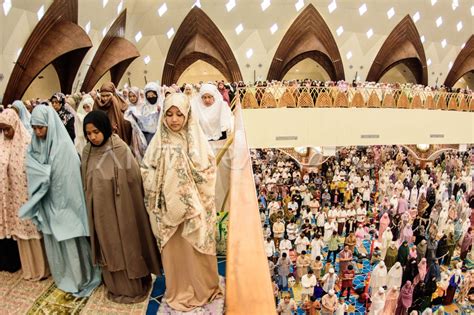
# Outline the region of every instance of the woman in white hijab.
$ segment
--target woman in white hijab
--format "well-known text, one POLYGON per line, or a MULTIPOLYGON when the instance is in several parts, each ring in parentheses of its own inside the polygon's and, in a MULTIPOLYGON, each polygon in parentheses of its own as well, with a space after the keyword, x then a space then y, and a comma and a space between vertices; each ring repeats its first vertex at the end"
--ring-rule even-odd
POLYGON ((82 156, 83 149, 87 143, 87 142, 84 136, 83 127, 83 121, 85 116, 90 112, 91 112, 94 105, 94 100, 89 94, 85 94, 82 99, 77 109, 76 117, 75 122, 75 132, 76 136, 74 140, 76 149, 80 156, 82 156))
POLYGON ((200 87, 199 96, 194 99, 192 106, 193 112, 197 114, 201 128, 209 141, 213 141, 226 139, 232 127, 232 113, 228 105, 223 99, 216 86, 211 84, 204 84, 200 87))
POLYGON ((161 253, 166 281, 166 290, 164 299, 169 306, 178 311, 188 311, 206 304, 221 295, 217 270, 216 247, 216 218, 215 195, 216 164, 214 155, 206 138, 202 131, 186 96, 181 93, 173 93, 166 98, 157 133, 150 143, 143 160, 142 173, 145 195, 145 202, 150 218, 151 225, 161 253))
POLYGON ((158 84, 154 82, 150 82, 144 87, 145 99, 143 105, 139 104, 137 105, 136 109, 130 112, 133 116, 138 124, 139 127, 146 139, 147 143, 151 143, 150 142, 157 130, 162 101, 161 97, 160 88, 158 84))
POLYGON ((402 266, 401 266, 400 262, 396 262, 392 267, 388 273, 387 287, 389 288, 394 287, 401 287, 402 282, 403 270, 402 266))
POLYGON ((371 294, 374 295, 380 287, 382 287, 386 286, 387 282, 387 269, 383 260, 380 263, 376 265, 371 274, 370 281, 371 294))
POLYGON ((380 287, 377 292, 378 293, 373 294, 371 299, 372 303, 371 303, 369 315, 381 315, 385 304, 386 296, 384 288, 380 287))

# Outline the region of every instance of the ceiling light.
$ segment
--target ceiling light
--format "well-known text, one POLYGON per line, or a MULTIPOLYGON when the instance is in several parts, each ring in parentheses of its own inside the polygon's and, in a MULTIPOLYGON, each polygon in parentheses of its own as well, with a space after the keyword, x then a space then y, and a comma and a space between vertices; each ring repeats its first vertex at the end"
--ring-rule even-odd
POLYGON ((123 4, 123 0, 121 1, 120 2, 117 8, 117 14, 120 14, 121 10, 122 12, 123 4))
POLYGON ((169 39, 174 35, 175 31, 173 27, 171 27, 166 34, 167 34, 168 39, 169 39))
POLYGON ((441 42, 441 46, 444 48, 445 48, 447 44, 447 40, 445 39, 444 38, 441 42))
POLYGON ((462 21, 460 21, 458 22, 456 27, 458 32, 462 30, 463 26, 463 25, 462 21))
POLYGON ((85 31, 88 35, 89 34, 91 27, 91 21, 89 21, 85 26, 85 31))
POLYGON ((474 5, 472 6, 471 7, 471 16, 474 16, 474 5))
POLYGON ((148 55, 144 57, 144 62, 146 65, 149 64, 150 60, 151 61, 150 55, 149 57, 148 55))
POLYGON ((304 6, 304 0, 298 0, 295 5, 296 10, 297 12, 301 10, 304 6))
POLYGON ((427 60, 427 65, 430 66, 432 62, 430 58, 427 60))
POLYGON ((105 37, 107 33, 107 27, 104 27, 103 31, 102 32, 103 37, 105 37))
POLYGON ((239 35, 243 30, 243 25, 241 24, 239 24, 235 29, 236 34, 239 35))
POLYGON ((463 49, 465 47, 466 43, 465 42, 461 45, 461 49, 463 49))
POLYGON ((429 144, 418 144, 417 143, 416 148, 419 150, 423 152, 425 152, 429 150, 430 146, 429 144))
POLYGON ((448 65, 448 68, 451 69, 453 65, 453 63, 451 60, 448 65))
POLYGON ((12 0, 5 0, 3 4, 3 9, 5 16, 7 16, 12 6, 11 1, 12 0))
POLYGON ((278 26, 275 22, 271 27, 270 29, 271 33, 272 34, 273 34, 278 30, 278 26))
POLYGON ((420 13, 417 11, 413 16, 413 21, 416 23, 420 18, 420 13))
POLYGON ((329 13, 331 13, 336 10, 337 7, 336 0, 333 0, 328 6, 329 13))
POLYGON ((164 15, 166 12, 168 8, 167 9, 167 5, 168 4, 164 3, 159 7, 158 12, 158 14, 160 17, 164 15))
POLYGON ((140 30, 135 36, 135 40, 137 43, 141 40, 142 36, 142 32, 140 30))
POLYGON ((249 58, 253 55, 253 49, 249 48, 251 49, 248 49, 246 53, 246 57, 249 58))
POLYGON ((102 1, 103 5, 103 9, 104 8, 107 6, 108 2, 108 0, 104 0, 102 1))
POLYGON ((437 0, 431 0, 431 5, 434 6, 437 2, 437 0))
POLYGON ((452 3, 452 7, 453 11, 456 10, 456 9, 459 5, 459 1, 457 0, 453 0, 452 3))
POLYGON ((420 38, 420 40, 423 44, 425 41, 425 37, 423 34, 420 38))
POLYGON ((387 11, 387 15, 388 19, 390 19, 395 15, 395 11, 393 7, 391 8, 387 11))
POLYGON ((44 6, 43 4, 37 12, 38 21, 39 19, 40 21, 43 16, 45 12, 44 6))
POLYGON ((443 21, 442 17, 441 16, 437 18, 436 21, 436 26, 439 27, 442 25, 443 21))
POLYGON ((200 0, 196 0, 194 4, 193 3, 193 7, 196 7, 201 8, 201 5, 200 0))
POLYGON ((350 50, 346 55, 347 60, 350 60, 352 57, 352 53, 350 50))
POLYGON ((17 55, 17 59, 20 55, 22 51, 22 48, 20 48, 17 50, 17 54, 16 57, 17 55))
POLYGON ((227 4, 226 5, 227 12, 230 12, 235 6, 236 5, 235 0, 229 0, 227 4))
POLYGON ((263 0, 261 4, 261 7, 262 11, 265 11, 271 4, 270 0, 263 0))
POLYGON ((339 26, 336 31, 336 33, 339 37, 344 31, 343 26, 339 26))
POLYGON ((370 39, 373 35, 373 29, 372 28, 368 30, 366 34, 367 38, 370 39))
POLYGON ((359 8, 359 13, 361 17, 364 13, 368 12, 367 11, 367 7, 365 3, 359 8))

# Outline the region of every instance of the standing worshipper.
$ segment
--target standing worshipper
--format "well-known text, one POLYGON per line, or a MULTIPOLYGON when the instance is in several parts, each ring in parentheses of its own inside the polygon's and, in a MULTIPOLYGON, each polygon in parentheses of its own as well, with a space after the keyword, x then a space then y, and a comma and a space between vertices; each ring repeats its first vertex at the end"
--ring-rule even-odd
POLYGON ((290 273, 290 269, 291 263, 290 259, 287 254, 288 253, 282 253, 280 258, 278 260, 276 265, 278 272, 280 283, 279 282, 280 288, 280 289, 284 289, 288 288, 288 277, 290 273))
POLYGON ((398 287, 390 287, 387 292, 386 295, 385 304, 383 310, 380 314, 383 315, 393 315, 395 312, 397 307, 398 299, 400 292, 400 288, 398 287))
POLYGON ((340 295, 341 298, 346 290, 347 290, 347 294, 346 299, 348 301, 350 297, 350 293, 353 285, 353 280, 355 276, 355 272, 352 265, 349 265, 342 273, 342 281, 340 295))
POLYGON ((422 259, 426 257, 427 243, 425 239, 422 239, 417 245, 416 249, 417 253, 417 262, 419 263, 422 259))
POLYGON ((87 206, 89 213, 90 230, 93 262, 101 267, 108 298, 116 303, 133 303, 140 302, 147 298, 151 283, 150 272, 160 276, 159 253, 151 230, 150 223, 143 200, 142 180, 139 167, 129 148, 118 135, 113 134, 108 115, 101 111, 93 111, 84 118, 83 132, 89 143, 85 146, 82 161, 82 175, 87 206))
POLYGON ((387 287, 389 288, 394 287, 400 287, 402 283, 403 269, 400 263, 396 262, 391 268, 388 273, 387 287))
POLYGON ((45 254, 41 239, 41 235, 34 224, 29 220, 21 220, 18 216, 19 209, 28 199, 27 181, 25 159, 28 146, 31 140, 31 134, 27 131, 16 112, 12 109, 7 109, 0 114, 0 210, 0 257, 0 269, 12 272, 18 270, 21 262, 21 266, 24 279, 36 281, 47 277, 49 273, 45 254))
POLYGON ((408 248, 408 244, 405 240, 400 246, 398 250, 398 252, 397 261, 400 262, 402 266, 405 266, 408 260, 409 249, 408 248))
POLYGON ((225 86, 223 81, 220 81, 217 86, 217 88, 219 92, 222 96, 223 100, 227 103, 228 106, 230 106, 231 102, 229 95, 229 92, 225 86))
POLYGON ((371 299, 372 302, 370 306, 370 310, 369 315, 381 315, 384 308, 386 300, 386 294, 384 288, 380 287, 377 292, 378 293, 373 294, 372 298, 371 299))
POLYGON ((83 122, 86 115, 91 112, 94 104, 94 100, 90 95, 86 94, 82 99, 79 104, 77 110, 75 122, 75 132, 76 136, 75 141, 75 146, 78 153, 82 156, 83 149, 87 143, 86 137, 84 136, 83 129, 83 122))
POLYGON ((443 305, 449 305, 453 303, 454 297, 457 289, 460 285, 462 281, 461 275, 461 271, 460 269, 456 269, 454 273, 450 278, 449 283, 449 285, 447 289, 446 294, 443 300, 443 305))
POLYGON ((200 89, 199 93, 199 97, 196 97, 192 105, 192 109, 199 119, 199 123, 204 133, 209 141, 213 141, 226 139, 229 135, 232 127, 232 113, 229 106, 224 101, 216 86, 211 84, 203 84, 200 89))
POLYGON ((337 298, 334 290, 329 290, 329 292, 325 295, 322 298, 321 305, 322 303, 321 315, 333 315, 336 310, 337 304, 337 298))
POLYGON ((26 129, 30 135, 34 132, 33 131, 31 127, 31 115, 22 101, 18 100, 17 100, 12 103, 12 104, 11 108, 15 110, 19 117, 23 125, 26 129))
POLYGON ((142 103, 140 96, 137 100, 135 110, 131 110, 137 122, 140 129, 145 137, 148 145, 157 131, 158 126, 159 122, 159 116, 161 111, 162 101, 160 97, 160 88, 157 83, 153 82, 148 82, 144 89, 145 98, 142 103))
POLYGON ((67 132, 59 117, 50 106, 37 106, 32 113, 31 122, 34 133, 28 150, 26 162, 28 181, 29 201, 21 207, 19 214, 22 219, 31 219, 43 234, 44 243, 51 273, 57 287, 78 297, 89 296, 100 283, 100 270, 92 266, 91 249, 87 239, 89 232, 87 212, 80 175, 80 161, 73 144, 68 138, 67 132))
POLYGON ((392 268, 393 265, 397 262, 398 254, 398 250, 394 241, 393 240, 390 244, 389 248, 387 250, 384 260, 385 264, 387 267, 388 268, 392 268))
POLYGON ((418 274, 417 274, 413 283, 416 285, 420 282, 424 282, 427 272, 427 263, 426 258, 422 258, 420 262, 418 264, 418 274))
POLYGON ((127 103, 117 93, 114 83, 110 82, 103 84, 100 89, 100 97, 96 98, 93 110, 100 110, 105 112, 109 118, 111 123, 113 132, 116 133, 128 146, 131 142, 131 133, 132 131, 130 123, 124 118, 124 113, 128 107, 127 103))
POLYGON ((429 265, 429 267, 427 275, 425 277, 425 282, 427 282, 434 278, 437 280, 435 281, 440 281, 441 279, 441 273, 439 264, 437 259, 435 259, 432 264, 429 265))
POLYGON ((343 250, 339 252, 339 274, 343 274, 343 273, 347 268, 350 264, 353 258, 353 255, 351 251, 350 250, 348 245, 345 245, 343 250))
POLYGON ((400 293, 398 301, 398 305, 396 309, 395 315, 403 315, 408 313, 408 309, 411 307, 413 298, 413 292, 414 288, 411 282, 407 281, 400 291, 400 293))
POLYGON ((465 236, 462 241, 461 246, 460 258, 464 265, 468 252, 471 250, 473 241, 472 231, 472 227, 469 227, 465 236))
POLYGON ((378 237, 379 235, 379 241, 383 240, 382 239, 382 236, 385 230, 390 224, 391 221, 390 220, 388 213, 384 213, 381 218, 380 220, 379 227, 379 232, 378 237))
POLYGON ((61 121, 65 127, 70 138, 74 142, 76 134, 75 133, 75 119, 73 114, 67 109, 65 105, 65 98, 64 94, 58 92, 53 95, 50 100, 52 106, 59 116, 61 121))
POLYGON ((160 250, 166 279, 166 290, 164 299, 171 308, 180 311, 188 311, 211 302, 221 295, 217 267, 215 234, 216 230, 215 190, 216 170, 216 162, 213 152, 190 107, 188 98, 183 94, 174 93, 167 97, 164 104, 163 115, 156 134, 153 138, 143 160, 142 171, 145 193, 145 202, 150 218, 151 225, 160 250))
POLYGON ((383 261, 382 261, 377 265, 376 265, 371 274, 370 281, 371 294, 375 294, 380 287, 382 287, 386 286, 387 282, 387 269, 383 261))

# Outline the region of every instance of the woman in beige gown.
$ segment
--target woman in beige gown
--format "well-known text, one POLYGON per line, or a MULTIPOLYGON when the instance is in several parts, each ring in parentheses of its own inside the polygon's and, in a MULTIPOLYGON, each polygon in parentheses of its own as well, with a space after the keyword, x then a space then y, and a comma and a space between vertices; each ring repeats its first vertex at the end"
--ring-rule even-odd
POLYGON ((383 309, 382 315, 391 315, 395 314, 395 311, 397 307, 398 297, 399 297, 400 289, 396 287, 391 287, 393 288, 388 289, 385 300, 385 305, 383 309))
POLYGON ((215 235, 216 229, 215 188, 216 168, 214 155, 207 140, 190 108, 189 99, 183 94, 174 93, 167 96, 157 132, 153 138, 143 159, 142 172, 145 191, 145 201, 150 218, 151 225, 161 253, 166 282, 165 302, 172 308, 179 311, 188 311, 206 304, 221 295, 217 270, 216 247, 215 235))

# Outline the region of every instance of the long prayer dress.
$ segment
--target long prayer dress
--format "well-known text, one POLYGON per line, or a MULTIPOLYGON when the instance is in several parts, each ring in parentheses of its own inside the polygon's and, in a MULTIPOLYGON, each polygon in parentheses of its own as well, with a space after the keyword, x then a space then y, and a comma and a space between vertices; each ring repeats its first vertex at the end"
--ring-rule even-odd
POLYGON ((90 143, 85 146, 83 157, 82 172, 89 216, 92 252, 93 260, 95 264, 102 266, 102 273, 109 300, 120 303, 134 303, 142 301, 147 298, 151 283, 150 272, 160 276, 159 253, 152 233, 148 216, 143 201, 143 194, 141 177, 139 167, 127 145, 120 139, 118 135, 114 134, 101 147, 93 147, 90 143))
POLYGON ((178 131, 172 131, 166 124, 166 120, 162 120, 157 132, 151 141, 143 160, 142 173, 145 191, 145 202, 150 218, 150 222, 161 253, 166 283, 165 302, 172 308, 179 311, 188 311, 206 304, 221 296, 217 268, 215 231, 216 233, 215 185, 216 166, 213 152, 192 111, 189 110, 189 103, 185 95, 175 93, 166 97, 163 114, 172 106, 176 106, 187 120, 187 124, 178 131))
POLYGON ((400 292, 398 288, 389 288, 385 299, 385 305, 381 314, 382 315, 393 315, 395 312, 397 306, 399 294, 400 292))
POLYGON ((446 294, 443 300, 443 304, 445 305, 449 305, 453 303, 454 298, 456 291, 459 286, 461 282, 461 276, 453 275, 452 275, 450 279, 448 288, 447 289, 446 294))
POLYGON ((0 270, 13 272, 22 267, 23 278, 29 280, 38 280, 47 277, 49 273, 45 254, 41 239, 41 234, 30 220, 21 220, 18 215, 21 205, 28 200, 27 179, 25 165, 26 150, 31 140, 31 136, 13 109, 6 109, 0 116, 0 123, 10 126, 14 131, 13 139, 8 139, 4 136, 0 137, 0 261, 0 270))
POLYGON ((398 250, 396 247, 389 246, 389 247, 387 250, 384 261, 387 268, 388 269, 392 268, 393 265, 397 262, 398 250))
POLYGON ((56 285, 60 289, 79 297, 89 296, 100 283, 100 270, 92 266, 90 245, 88 241, 89 231, 87 219, 87 214, 80 174, 80 162, 74 146, 66 130, 58 116, 51 107, 40 105, 35 108, 32 115, 32 125, 48 126, 46 139, 40 140, 34 134, 27 156, 27 165, 28 187, 30 198, 26 204, 20 209, 19 217, 31 219, 43 234, 46 253, 50 269, 56 285))

